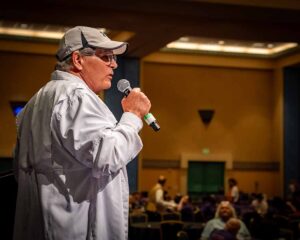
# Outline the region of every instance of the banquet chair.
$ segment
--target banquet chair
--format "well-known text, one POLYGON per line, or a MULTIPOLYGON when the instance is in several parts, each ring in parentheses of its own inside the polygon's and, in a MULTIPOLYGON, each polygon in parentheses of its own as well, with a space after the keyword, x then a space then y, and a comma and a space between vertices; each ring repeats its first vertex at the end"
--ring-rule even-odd
POLYGON ((144 213, 133 213, 129 215, 129 222, 130 224, 139 223, 143 223, 148 222, 148 215, 144 213))
POLYGON ((162 217, 160 213, 158 212, 147 211, 146 213, 148 217, 148 221, 153 222, 160 222, 162 219, 162 217))
POLYGON ((185 222, 194 222, 195 220, 195 215, 193 211, 187 210, 182 210, 181 213, 181 220, 185 222))
POLYGON ((180 230, 182 231, 177 232, 176 240, 189 240, 189 237, 186 231, 180 230))
MULTIPOLYGON (((279 228, 279 236, 284 239, 288 240, 293 239, 295 238, 294 234, 293 223, 289 217, 287 216, 282 215, 278 214, 274 214, 276 215, 273 215, 273 218, 279 228)), ((297 222, 297 225, 299 224, 299 222, 297 222)), ((299 227, 298 225, 297 228, 298 229, 299 227)))
POLYGON ((195 212, 194 213, 194 221, 197 222, 201 222, 199 223, 204 222, 206 222, 210 220, 211 219, 213 218, 208 218, 207 220, 206 216, 205 218, 202 212, 201 211, 197 211, 195 212))
POLYGON ((181 221, 173 220, 169 220, 167 221, 162 221, 160 224, 160 232, 161 240, 174 240, 178 239, 179 234, 178 233, 183 230, 184 223, 181 221))
POLYGON ((161 215, 162 221, 173 220, 181 220, 181 214, 176 212, 165 212, 167 213, 162 213, 161 215))

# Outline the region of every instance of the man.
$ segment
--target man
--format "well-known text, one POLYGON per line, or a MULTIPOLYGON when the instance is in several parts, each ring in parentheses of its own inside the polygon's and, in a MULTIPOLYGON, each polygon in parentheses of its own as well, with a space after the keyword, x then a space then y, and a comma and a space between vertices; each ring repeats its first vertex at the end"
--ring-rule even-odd
POLYGON ((163 188, 165 184, 167 179, 163 176, 160 176, 157 181, 157 182, 149 192, 149 200, 147 206, 147 211, 154 212, 163 212, 168 209, 173 210, 174 210, 177 208, 177 204, 173 201, 166 201, 164 198, 164 190, 163 188))
POLYGON ((110 88, 113 75, 113 70, 117 68, 116 55, 124 53, 127 48, 127 43, 112 41, 104 34, 93 28, 78 26, 67 31, 61 41, 57 54, 58 63, 50 81, 35 94, 18 117, 17 122, 18 129, 15 156, 16 175, 18 182, 18 193, 14 234, 14 239, 85 240, 90 239, 113 240, 120 240, 127 239, 128 231, 128 197, 129 193, 126 166, 139 152, 143 146, 138 133, 142 126, 141 118, 149 112, 151 105, 149 99, 138 89, 133 89, 128 96, 121 101, 124 112, 119 123, 102 100, 96 94, 110 88))
MULTIPOLYGON (((201 236, 201 240, 208 240, 213 231, 217 229, 218 230, 225 229, 226 223, 232 218, 236 218, 235 210, 234 209, 228 201, 222 201, 219 205, 216 212, 215 218, 208 221, 205 226, 201 236)), ((250 240, 251 238, 250 234, 246 226, 242 221, 237 219, 239 222, 239 228, 236 236, 238 240, 250 240)))

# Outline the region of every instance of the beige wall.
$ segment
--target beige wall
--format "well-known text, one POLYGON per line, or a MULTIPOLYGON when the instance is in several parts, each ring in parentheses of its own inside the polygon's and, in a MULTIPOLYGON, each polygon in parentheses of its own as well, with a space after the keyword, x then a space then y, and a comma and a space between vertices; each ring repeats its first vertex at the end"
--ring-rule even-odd
POLYGON ((143 152, 145 158, 156 158, 177 159, 182 152, 201 152, 202 148, 208 147, 213 152, 231 152, 237 160, 254 160, 271 161, 272 116, 273 74, 272 70, 263 70, 231 69, 219 67, 187 66, 153 63, 144 63, 143 90, 149 95, 153 106, 152 111, 159 119, 162 128, 158 134, 154 134, 146 128, 143 132, 145 146, 143 152), (206 128, 198 116, 198 109, 215 109, 215 115, 210 125, 206 128), (152 151, 154 145, 156 150, 152 151))
POLYGON ((37 54, 6 52, 0 52, 0 72, 1 72, 0 89, 0 156, 10 156, 15 142, 15 120, 9 102, 12 101, 28 101, 39 88, 50 79, 50 74, 54 68, 55 60, 54 56, 37 54))

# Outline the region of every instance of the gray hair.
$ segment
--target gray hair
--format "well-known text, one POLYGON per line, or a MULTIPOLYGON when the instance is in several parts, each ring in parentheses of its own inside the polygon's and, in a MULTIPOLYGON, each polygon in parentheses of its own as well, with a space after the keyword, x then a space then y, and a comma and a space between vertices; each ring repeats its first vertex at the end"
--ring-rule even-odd
POLYGON ((232 213, 232 217, 237 218, 236 212, 234 208, 229 201, 221 201, 218 206, 215 214, 215 218, 220 218, 220 211, 221 207, 228 207, 232 213))
MULTIPOLYGON (((72 56, 72 52, 67 58, 62 61, 58 61, 55 66, 55 70, 65 71, 69 71, 73 65, 72 56)), ((78 51, 81 56, 91 56, 95 54, 95 49, 88 47, 86 48, 81 49, 78 51)))

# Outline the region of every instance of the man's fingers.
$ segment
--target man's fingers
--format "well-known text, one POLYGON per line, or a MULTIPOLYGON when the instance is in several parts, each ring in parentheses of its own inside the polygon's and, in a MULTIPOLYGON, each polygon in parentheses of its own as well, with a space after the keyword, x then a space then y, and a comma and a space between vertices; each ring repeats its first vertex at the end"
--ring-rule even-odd
POLYGON ((132 91, 139 92, 141 92, 141 89, 139 88, 133 88, 132 91))

